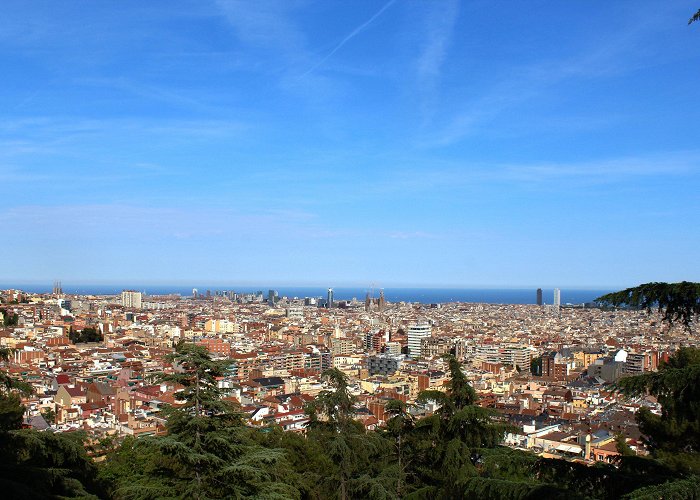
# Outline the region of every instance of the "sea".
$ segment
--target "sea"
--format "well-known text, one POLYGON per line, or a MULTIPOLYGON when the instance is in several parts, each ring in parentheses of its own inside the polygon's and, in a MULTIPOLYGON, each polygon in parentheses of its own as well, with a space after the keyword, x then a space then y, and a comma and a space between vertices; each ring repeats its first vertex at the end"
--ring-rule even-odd
MULTIPOLYGON (((454 302, 500 304, 536 304, 536 288, 383 288, 385 299, 390 302, 408 302, 425 304, 454 302)), ((121 285, 69 284, 63 283, 62 288, 64 293, 87 295, 115 295, 126 289, 142 291, 147 295, 157 295, 178 294, 184 297, 192 296, 193 289, 197 289, 198 293, 204 295, 208 290, 213 294, 224 291, 234 291, 240 294, 262 292, 266 298, 270 289, 277 290, 279 296, 290 298, 320 297, 327 298, 328 287, 276 287, 235 286, 169 285, 137 285, 131 284, 121 285)), ((606 289, 595 289, 561 288, 561 304, 581 304, 591 302, 598 297, 616 290, 606 289)), ((334 302, 355 299, 363 301, 368 293, 375 298, 379 298, 380 288, 371 289, 356 287, 333 287, 334 302)), ((25 284, 0 284, 0 289, 17 289, 33 293, 51 293, 51 285, 25 284)), ((543 288, 543 300, 545 304, 553 304, 554 288, 543 288)))

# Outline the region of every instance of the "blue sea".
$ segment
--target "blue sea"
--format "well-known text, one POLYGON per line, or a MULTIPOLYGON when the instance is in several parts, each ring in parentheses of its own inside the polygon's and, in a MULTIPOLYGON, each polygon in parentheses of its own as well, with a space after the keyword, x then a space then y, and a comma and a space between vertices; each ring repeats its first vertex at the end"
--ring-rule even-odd
MULTIPOLYGON (((527 289, 441 288, 383 288, 386 301, 393 302, 444 303, 449 302, 508 304, 536 304, 536 288, 527 289)), ((270 287, 232 286, 204 286, 195 284, 191 286, 177 285, 85 285, 63 283, 63 293, 74 294, 84 294, 107 295, 117 294, 126 289, 138 290, 150 295, 179 294, 183 296, 191 296, 194 287, 203 295, 209 289, 213 295, 216 291, 235 291, 239 293, 254 293, 261 290, 266 297, 270 287)), ((595 298, 616 290, 604 289, 571 289, 561 288, 561 304, 580 304, 593 301, 595 298)), ((313 297, 327 297, 327 287, 279 287, 274 289, 278 291, 280 297, 296 298, 313 297)), ((353 299, 364 300, 367 293, 371 291, 366 288, 352 287, 334 287, 334 301, 353 299)), ((13 288, 35 293, 51 293, 51 285, 26 284, 0 284, 0 289, 13 288)), ((545 304, 553 304, 553 289, 543 288, 543 300, 545 304)), ((374 289, 372 297, 379 297, 379 289, 374 289)))

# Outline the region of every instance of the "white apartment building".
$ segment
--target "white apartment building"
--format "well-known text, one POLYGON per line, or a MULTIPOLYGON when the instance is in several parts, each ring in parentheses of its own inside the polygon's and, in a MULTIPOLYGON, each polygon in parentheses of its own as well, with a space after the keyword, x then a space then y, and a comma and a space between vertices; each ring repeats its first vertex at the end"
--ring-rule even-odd
POLYGON ((413 325, 409 326, 407 333, 408 355, 409 358, 414 359, 420 357, 421 351, 421 342, 423 338, 431 337, 432 333, 432 326, 427 322, 420 322, 413 325))
POLYGON ((142 293, 137 291, 131 290, 124 290, 121 294, 121 301, 122 305, 126 308, 135 309, 142 309, 142 293))

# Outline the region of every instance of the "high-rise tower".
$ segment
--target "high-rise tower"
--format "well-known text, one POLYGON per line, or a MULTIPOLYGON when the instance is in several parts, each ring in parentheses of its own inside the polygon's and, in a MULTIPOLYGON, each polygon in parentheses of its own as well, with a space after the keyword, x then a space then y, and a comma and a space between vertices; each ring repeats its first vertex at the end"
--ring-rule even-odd
POLYGON ((554 307, 558 309, 561 305, 561 292, 559 288, 555 288, 554 291, 554 307))
POLYGON ((268 305, 272 307, 274 307, 276 303, 278 300, 279 295, 277 290, 270 289, 268 292, 268 305))
POLYGON ((408 357, 414 359, 420 357, 421 353, 421 343, 423 338, 429 338, 432 334, 432 329, 430 324, 424 320, 413 325, 409 326, 407 333, 408 357))
POLYGON ((328 308, 332 308, 334 306, 333 297, 333 290, 332 288, 328 288, 327 297, 327 306, 328 308))
POLYGON ((541 288, 538 288, 536 292, 537 304, 538 306, 542 306, 543 304, 543 292, 541 288))

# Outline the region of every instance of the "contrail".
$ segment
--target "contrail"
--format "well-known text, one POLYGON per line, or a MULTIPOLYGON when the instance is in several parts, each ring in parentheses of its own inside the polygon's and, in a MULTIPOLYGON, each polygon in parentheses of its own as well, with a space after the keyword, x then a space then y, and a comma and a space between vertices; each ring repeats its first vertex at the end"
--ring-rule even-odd
POLYGON ((366 21, 355 29, 338 43, 325 57, 310 69, 303 73, 302 77, 307 75, 315 70, 328 60, 331 57, 349 41, 365 29, 377 18, 394 3, 397 1, 395 0, 390 0, 378 11, 366 21))

